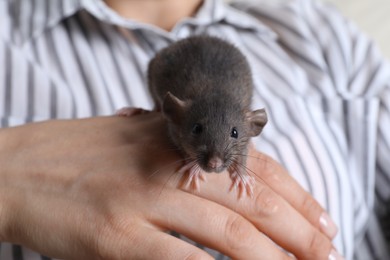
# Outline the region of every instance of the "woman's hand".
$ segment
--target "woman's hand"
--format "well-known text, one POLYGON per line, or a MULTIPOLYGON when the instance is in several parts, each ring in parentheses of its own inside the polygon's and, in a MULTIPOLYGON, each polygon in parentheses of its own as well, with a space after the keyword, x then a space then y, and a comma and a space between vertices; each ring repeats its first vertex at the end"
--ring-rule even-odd
POLYGON ((199 193, 180 188, 181 177, 174 172, 180 164, 181 158, 169 144, 163 119, 158 112, 128 118, 118 117, 103 117, 79 120, 50 121, 0 130, 0 240, 21 244, 53 257, 69 259, 186 259, 211 258, 206 252, 166 233, 167 230, 173 230, 183 234, 197 242, 220 251, 233 258, 248 259, 290 259, 288 255, 277 246, 284 248, 301 259, 327 259, 332 249, 331 239, 335 234, 334 225, 327 229, 321 228, 320 219, 324 220, 324 212, 314 199, 301 189, 282 167, 270 158, 251 149, 248 165, 256 174, 253 197, 238 199, 235 191, 228 192, 232 182, 227 174, 207 174, 207 181, 201 183, 199 193))

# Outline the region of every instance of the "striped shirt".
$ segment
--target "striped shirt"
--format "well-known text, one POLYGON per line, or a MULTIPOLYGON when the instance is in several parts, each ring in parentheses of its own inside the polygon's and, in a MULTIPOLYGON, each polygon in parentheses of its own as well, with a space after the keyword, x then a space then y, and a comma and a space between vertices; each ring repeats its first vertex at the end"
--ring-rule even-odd
MULTIPOLYGON (((268 1, 255 4, 243 3, 226 3, 221 0, 206 0, 194 16, 180 21, 169 33, 156 27, 123 18, 106 6, 103 0, 0 0, 0 126, 7 127, 37 121, 60 118, 78 118, 109 114, 126 105, 152 109, 153 103, 145 81, 148 61, 162 48, 189 35, 208 34, 220 37, 234 44, 246 55, 252 69, 255 86, 253 101, 253 108, 266 107, 270 120, 260 138, 253 139, 257 148, 273 157, 286 167, 294 178, 319 201, 330 214, 340 229, 334 243, 339 251, 348 259, 389 259, 390 219, 390 68, 373 43, 333 8, 311 0, 268 1)), ((0 259, 49 259, 20 246, 1 243, 0 248, 0 259)), ((225 258, 212 251, 218 260, 225 258)))

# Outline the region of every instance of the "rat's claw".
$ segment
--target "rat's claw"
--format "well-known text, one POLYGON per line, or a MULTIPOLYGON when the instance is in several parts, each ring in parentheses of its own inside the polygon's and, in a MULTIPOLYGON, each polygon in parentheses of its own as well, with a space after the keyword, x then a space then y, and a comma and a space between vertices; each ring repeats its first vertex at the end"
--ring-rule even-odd
POLYGON ((230 172, 230 177, 232 180, 232 184, 229 190, 231 191, 234 188, 236 191, 238 188, 238 197, 240 198, 246 195, 250 196, 248 197, 253 197, 253 192, 254 178, 251 176, 247 174, 238 173, 237 171, 234 171, 230 172))
POLYGON ((195 163, 189 162, 190 163, 186 163, 182 166, 181 166, 177 172, 180 174, 184 174, 195 166, 195 163))
POLYGON ((205 177, 199 169, 195 169, 195 167, 192 167, 189 171, 186 184, 185 185, 186 188, 191 187, 195 189, 195 190, 199 192, 200 190, 200 185, 199 180, 205 181, 206 180, 205 177))
POLYGON ((140 108, 128 107, 124 107, 116 111, 116 115, 120 116, 129 117, 136 115, 146 114, 150 112, 150 111, 140 108))
POLYGON ((180 174, 188 174, 186 178, 186 181, 184 187, 187 188, 192 188, 199 192, 200 190, 200 185, 199 180, 206 181, 206 177, 205 176, 199 168, 195 167, 196 166, 196 162, 190 162, 185 164, 178 170, 179 175, 180 174))

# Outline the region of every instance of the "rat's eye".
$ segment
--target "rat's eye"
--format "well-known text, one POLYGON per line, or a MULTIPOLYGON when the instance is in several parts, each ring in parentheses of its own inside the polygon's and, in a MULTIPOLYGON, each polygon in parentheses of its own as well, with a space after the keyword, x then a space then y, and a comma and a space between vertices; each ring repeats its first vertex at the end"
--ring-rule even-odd
POLYGON ((231 136, 232 138, 236 138, 237 140, 238 136, 238 132, 236 128, 234 126, 231 131, 231 136))
POLYGON ((197 123, 195 123, 192 128, 192 134, 196 135, 200 135, 198 134, 202 133, 203 130, 203 126, 201 124, 197 123))

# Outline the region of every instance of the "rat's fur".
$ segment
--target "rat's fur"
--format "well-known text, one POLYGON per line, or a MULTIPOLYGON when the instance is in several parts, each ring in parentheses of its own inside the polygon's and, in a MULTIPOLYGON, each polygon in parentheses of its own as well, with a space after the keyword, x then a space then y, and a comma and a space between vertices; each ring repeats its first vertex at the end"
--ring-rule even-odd
POLYGON ((248 141, 250 137, 258 135, 268 120, 264 109, 254 111, 250 111, 250 105, 253 88, 253 83, 249 65, 243 54, 235 47, 229 43, 218 38, 207 36, 194 36, 173 44, 159 52, 150 63, 148 71, 149 88, 156 103, 156 108, 162 111, 168 120, 171 139, 190 161, 194 161, 206 172, 219 172, 228 169, 231 174, 243 175, 248 173, 245 168, 248 141), (194 124, 201 124, 202 130, 200 134, 194 133, 194 124), (233 127, 239 133, 237 138, 232 137, 233 127))

